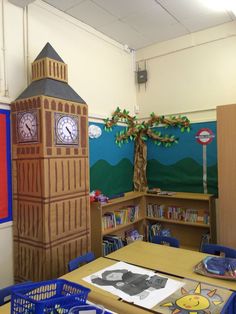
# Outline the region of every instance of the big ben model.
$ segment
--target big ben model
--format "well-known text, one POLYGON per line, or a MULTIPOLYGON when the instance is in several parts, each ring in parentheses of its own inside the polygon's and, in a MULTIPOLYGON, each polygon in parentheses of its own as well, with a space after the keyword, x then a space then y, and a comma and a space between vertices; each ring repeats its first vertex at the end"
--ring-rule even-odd
POLYGON ((12 145, 13 167, 13 200, 14 242, 14 273, 16 282, 27 280, 39 281, 58 277, 67 272, 67 265, 68 261, 90 250, 89 184, 88 159, 88 111, 86 103, 67 83, 67 66, 48 42, 32 65, 32 82, 12 104, 12 145))

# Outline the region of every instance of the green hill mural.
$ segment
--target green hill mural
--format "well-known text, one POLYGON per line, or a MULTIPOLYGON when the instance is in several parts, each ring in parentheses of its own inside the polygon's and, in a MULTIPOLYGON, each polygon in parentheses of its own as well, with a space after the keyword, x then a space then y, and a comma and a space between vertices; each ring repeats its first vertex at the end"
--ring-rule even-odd
MULTIPOLYGON (((147 168, 147 172, 148 184, 149 188, 158 187, 163 190, 188 192, 203 193, 202 171, 202 166, 197 163, 196 161, 191 158, 185 158, 171 165, 164 165, 156 160, 152 159, 148 161, 147 168)), ((217 180, 217 165, 214 165, 207 168, 207 181, 208 193, 218 195, 217 180)))
POLYGON ((133 181, 132 183, 133 176, 133 164, 128 159, 124 158, 116 165, 110 165, 106 160, 100 160, 95 163, 90 169, 90 190, 92 191, 98 189, 102 191, 102 193, 108 196, 110 195, 117 194, 133 190, 133 181))
MULTIPOLYGON (((203 193, 202 170, 202 166, 197 163, 196 161, 191 158, 185 158, 172 165, 163 165, 158 161, 153 159, 148 161, 147 168, 148 188, 159 187, 163 190, 188 192, 203 193)), ((124 158, 116 165, 110 165, 106 160, 98 160, 90 169, 90 191, 98 189, 102 191, 102 193, 109 196, 110 195, 117 194, 133 190, 133 184, 132 180, 133 176, 133 165, 128 159, 124 158)), ((208 193, 216 195, 218 194, 217 179, 217 165, 207 167, 207 183, 208 193)))

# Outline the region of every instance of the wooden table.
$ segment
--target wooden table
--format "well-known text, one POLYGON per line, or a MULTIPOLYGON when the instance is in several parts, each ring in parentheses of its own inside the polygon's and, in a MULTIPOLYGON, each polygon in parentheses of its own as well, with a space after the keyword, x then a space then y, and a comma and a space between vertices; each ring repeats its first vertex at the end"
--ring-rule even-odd
MULTIPOLYGON (((86 282, 81 279, 102 269, 111 266, 117 262, 106 258, 99 258, 94 261, 79 268, 61 277, 61 278, 78 283, 91 289, 88 300, 97 304, 101 304, 108 309, 115 312, 119 314, 150 314, 150 311, 145 310, 127 303, 120 301, 118 297, 104 290, 97 288, 97 287, 86 282)), ((0 308, 0 314, 10 314, 10 303, 8 303, 0 308)))
POLYGON ((204 276, 194 273, 193 268, 198 263, 207 256, 209 256, 209 254, 200 253, 200 252, 171 247, 163 245, 159 245, 147 242, 141 241, 136 241, 106 256, 115 260, 129 263, 161 272, 172 275, 195 280, 201 282, 203 282, 229 289, 236 290, 236 281, 231 280, 217 279, 204 276))
MULTIPOLYGON (((136 306, 123 302, 116 296, 108 292, 86 282, 81 279, 83 278, 112 265, 119 261, 123 261, 128 263, 168 274, 170 278, 175 276, 192 279, 198 281, 211 284, 233 290, 236 290, 236 281, 231 281, 211 278, 199 275, 193 272, 193 267, 204 258, 207 254, 176 248, 139 241, 137 241, 129 245, 108 255, 106 258, 99 258, 94 261, 79 268, 61 277, 61 278, 78 283, 91 289, 88 299, 97 304, 101 304, 107 308, 119 314, 149 314, 154 312, 142 309, 136 306)), ((0 308, 0 314, 10 314, 10 303, 0 308)))

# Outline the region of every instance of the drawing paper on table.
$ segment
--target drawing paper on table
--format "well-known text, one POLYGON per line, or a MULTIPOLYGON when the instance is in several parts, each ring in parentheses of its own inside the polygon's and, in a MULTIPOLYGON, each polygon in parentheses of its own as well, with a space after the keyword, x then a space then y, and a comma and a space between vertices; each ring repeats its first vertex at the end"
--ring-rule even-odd
POLYGON ((152 310, 159 312, 157 313, 168 314, 172 313, 179 314, 212 314, 221 313, 224 306, 230 296, 232 292, 226 289, 195 281, 186 279, 182 279, 185 285, 181 288, 154 307, 152 310))
POLYGON ((147 308, 151 308, 164 299, 176 291, 185 284, 180 281, 174 280, 149 270, 122 262, 118 262, 110 267, 108 267, 82 279, 85 281, 118 296, 124 300, 141 306, 147 308))

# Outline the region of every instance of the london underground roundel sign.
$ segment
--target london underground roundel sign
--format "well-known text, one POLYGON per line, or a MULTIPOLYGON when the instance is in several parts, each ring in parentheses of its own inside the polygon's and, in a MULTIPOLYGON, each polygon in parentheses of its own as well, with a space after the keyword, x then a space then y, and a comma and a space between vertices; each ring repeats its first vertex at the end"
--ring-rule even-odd
POLYGON ((195 137, 197 139, 198 143, 203 144, 201 145, 206 145, 210 144, 215 136, 212 131, 208 128, 201 128, 197 133, 195 137))

